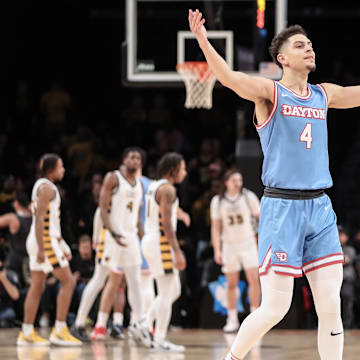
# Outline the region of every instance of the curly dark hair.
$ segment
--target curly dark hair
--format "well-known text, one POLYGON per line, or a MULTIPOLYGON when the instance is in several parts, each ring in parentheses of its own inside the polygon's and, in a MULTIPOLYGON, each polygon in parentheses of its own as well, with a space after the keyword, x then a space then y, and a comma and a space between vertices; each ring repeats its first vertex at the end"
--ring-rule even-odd
POLYGON ((146 153, 142 148, 135 146, 131 147, 129 147, 125 148, 122 154, 122 162, 128 156, 130 152, 137 152, 140 154, 142 165, 142 167, 144 167, 146 162, 146 153))
POLYGON ((300 25, 293 25, 283 30, 278 34, 274 37, 269 48, 270 55, 271 55, 273 60, 281 69, 283 68, 281 63, 277 60, 277 55, 278 55, 283 44, 292 36, 298 34, 302 34, 307 37, 307 33, 306 32, 300 25))
POLYGON ((178 153, 175 152, 171 152, 164 155, 159 161, 157 167, 157 174, 159 179, 163 178, 166 175, 175 176, 179 168, 180 164, 184 159, 182 155, 178 153))

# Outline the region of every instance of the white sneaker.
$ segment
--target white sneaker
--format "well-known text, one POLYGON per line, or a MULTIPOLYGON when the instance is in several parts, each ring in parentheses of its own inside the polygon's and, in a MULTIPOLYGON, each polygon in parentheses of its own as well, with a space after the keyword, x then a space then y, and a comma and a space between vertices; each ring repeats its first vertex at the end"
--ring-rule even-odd
POLYGON ((145 321, 138 321, 138 322, 131 324, 128 328, 128 330, 131 334, 133 338, 136 342, 141 344, 147 348, 153 348, 154 346, 153 336, 145 325, 145 321))
POLYGON ((225 326, 223 327, 223 331, 227 333, 231 333, 236 332, 239 328, 239 322, 237 321, 230 320, 228 319, 225 326))
POLYGON ((166 340, 161 340, 163 341, 155 342, 154 346, 154 350, 164 351, 169 352, 179 352, 181 353, 185 351, 185 347, 181 345, 177 345, 172 343, 171 342, 166 340))

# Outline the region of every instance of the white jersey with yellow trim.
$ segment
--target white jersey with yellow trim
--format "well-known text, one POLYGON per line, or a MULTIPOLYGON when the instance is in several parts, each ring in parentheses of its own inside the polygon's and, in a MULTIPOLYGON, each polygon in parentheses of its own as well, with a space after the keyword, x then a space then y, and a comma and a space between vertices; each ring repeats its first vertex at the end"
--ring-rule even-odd
POLYGON ((135 185, 130 184, 122 174, 117 170, 114 172, 118 180, 118 186, 114 193, 112 194, 110 210, 110 223, 112 231, 126 238, 132 237, 136 237, 138 230, 137 226, 140 206, 141 206, 143 193, 143 188, 140 181, 136 179, 135 185))
MULTIPOLYGON (((169 183, 168 179, 160 179, 162 180, 153 181, 149 186, 147 192, 145 196, 146 206, 146 213, 145 230, 144 228, 145 235, 154 234, 160 234, 163 229, 161 229, 161 219, 160 208, 159 204, 156 200, 156 194, 159 188, 164 184, 169 183)), ((177 223, 177 211, 179 202, 177 197, 172 205, 171 216, 172 224, 174 231, 176 231, 177 223)))
POLYGON ((222 242, 233 242, 242 243, 246 247, 248 241, 252 241, 255 237, 254 229, 252 225, 251 218, 252 215, 257 216, 259 215, 260 207, 259 199, 257 197, 251 190, 244 189, 243 193, 238 195, 235 199, 230 199, 226 194, 221 200, 218 194, 212 198, 210 207, 211 219, 216 220, 221 220, 222 227, 221 238, 222 242), (246 190, 246 196, 244 193, 246 190))
POLYGON ((55 184, 49 180, 45 178, 39 178, 35 183, 32 190, 32 199, 31 208, 33 216, 33 220, 29 234, 29 236, 35 236, 35 219, 36 211, 38 204, 38 195, 37 193, 40 186, 44 184, 47 184, 54 190, 55 194, 54 198, 50 200, 48 208, 46 213, 44 217, 44 236, 48 236, 58 238, 58 239, 62 238, 60 222, 60 214, 61 198, 58 190, 55 184))

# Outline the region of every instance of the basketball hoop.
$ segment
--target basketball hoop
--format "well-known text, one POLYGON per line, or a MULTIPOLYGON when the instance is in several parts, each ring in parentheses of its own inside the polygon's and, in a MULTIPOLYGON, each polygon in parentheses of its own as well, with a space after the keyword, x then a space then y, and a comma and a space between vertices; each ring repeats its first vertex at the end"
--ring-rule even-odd
POLYGON ((185 62, 177 65, 177 71, 182 78, 185 84, 186 91, 186 95, 185 108, 204 108, 208 109, 212 108, 212 96, 213 88, 216 82, 216 78, 206 62, 185 62))

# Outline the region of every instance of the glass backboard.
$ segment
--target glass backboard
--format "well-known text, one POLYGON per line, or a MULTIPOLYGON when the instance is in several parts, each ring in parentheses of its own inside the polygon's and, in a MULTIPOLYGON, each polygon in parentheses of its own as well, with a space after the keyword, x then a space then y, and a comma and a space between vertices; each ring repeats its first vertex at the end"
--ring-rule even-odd
POLYGON ((226 60, 233 69, 253 74, 259 74, 272 78, 279 78, 282 74, 272 62, 267 50, 274 35, 286 26, 286 10, 287 0, 208 0, 202 1, 180 0, 126 0, 126 40, 123 45, 123 81, 126 86, 174 86, 183 84, 182 80, 176 71, 176 66, 179 61, 201 61, 205 60, 195 39, 189 31, 188 22, 188 9, 199 9, 205 18, 210 40, 216 49, 226 60))

